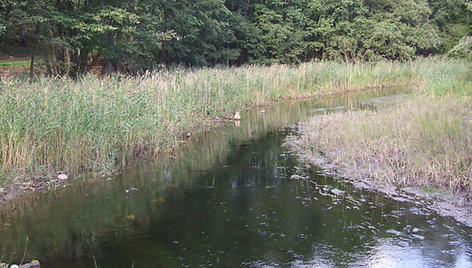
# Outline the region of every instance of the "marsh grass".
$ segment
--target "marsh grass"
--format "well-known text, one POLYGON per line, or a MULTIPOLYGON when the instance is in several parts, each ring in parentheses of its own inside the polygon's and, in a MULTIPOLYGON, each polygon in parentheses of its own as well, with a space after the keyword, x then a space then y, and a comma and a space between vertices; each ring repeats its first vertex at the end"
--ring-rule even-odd
POLYGON ((448 60, 437 58, 432 58, 430 59, 424 59, 416 61, 413 65, 413 72, 416 73, 417 79, 421 85, 419 88, 425 95, 436 96, 442 96, 451 94, 465 96, 472 96, 472 64, 470 61, 448 60))
MULTIPOLYGON (((268 103, 279 99, 330 93, 346 90, 422 81, 427 79, 423 73, 430 65, 447 64, 457 66, 453 63, 434 59, 417 62, 404 63, 386 62, 359 64, 355 65, 332 62, 313 62, 294 66, 276 65, 268 67, 254 66, 189 70, 185 69, 164 70, 145 74, 139 77, 115 76, 104 79, 92 76, 85 76, 78 79, 41 77, 33 81, 11 77, 3 78, 0 84, 0 152, 1 170, 7 179, 36 176, 53 177, 56 171, 63 171, 73 176, 86 171, 108 174, 145 154, 156 154, 166 150, 177 144, 183 132, 194 128, 211 118, 231 115, 235 110, 242 110, 246 107, 268 103)), ((437 67, 438 72, 444 68, 437 67)))
POLYGON ((402 186, 417 186, 445 188, 455 190, 472 189, 472 105, 468 97, 453 95, 448 95, 440 97, 417 95, 405 103, 375 111, 354 111, 317 116, 301 126, 301 135, 299 148, 304 148, 309 151, 312 157, 317 157, 320 151, 336 164, 343 166, 359 174, 367 174, 376 180, 383 181, 402 186))

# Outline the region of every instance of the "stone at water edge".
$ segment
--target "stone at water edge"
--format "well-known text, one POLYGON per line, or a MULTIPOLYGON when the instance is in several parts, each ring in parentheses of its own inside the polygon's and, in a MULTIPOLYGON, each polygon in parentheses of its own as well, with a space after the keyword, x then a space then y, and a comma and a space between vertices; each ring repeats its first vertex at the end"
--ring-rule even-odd
POLYGON ((59 174, 57 177, 57 179, 61 180, 59 181, 64 181, 68 179, 68 176, 65 174, 59 174))
POLYGON ((335 195, 343 195, 347 192, 338 189, 336 188, 332 189, 329 191, 335 195))
POLYGON ((0 268, 9 268, 7 267, 14 268, 40 268, 40 264, 39 261, 35 260, 34 260, 30 263, 24 264, 19 266, 15 264, 8 266, 8 264, 4 263, 0 263, 0 268))
POLYGON ((125 192, 126 196, 129 196, 132 192, 136 192, 138 189, 133 187, 129 189, 126 189, 125 192))
POLYGON ((237 110, 234 115, 233 119, 237 121, 241 119, 240 114, 237 110))
POLYGON ((40 268, 40 264, 39 261, 35 260, 34 260, 30 263, 21 265, 21 266, 18 267, 20 268, 40 268))

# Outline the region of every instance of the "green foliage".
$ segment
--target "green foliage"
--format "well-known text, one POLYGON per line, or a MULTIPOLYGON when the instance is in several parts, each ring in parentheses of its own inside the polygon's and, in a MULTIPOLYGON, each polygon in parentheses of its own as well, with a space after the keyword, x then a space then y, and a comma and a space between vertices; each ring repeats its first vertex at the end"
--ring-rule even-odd
POLYGON ((457 58, 468 59, 472 59, 472 36, 467 36, 460 40, 460 41, 455 47, 450 50, 447 54, 448 57, 457 58))
POLYGON ((174 38, 170 39, 163 48, 164 63, 171 64, 180 64, 194 66, 203 66, 214 65, 220 63, 228 63, 235 60, 239 57, 240 51, 235 48, 237 42, 233 23, 238 20, 227 8, 222 1, 216 0, 208 0, 204 1, 183 1, 171 2, 167 1, 162 5, 163 17, 163 22, 161 26, 163 31, 172 31, 174 34, 174 38))
POLYGON ((239 65, 247 63, 300 63, 315 59, 326 59, 353 62, 375 61, 380 59, 405 60, 449 51, 457 45, 462 38, 472 33, 471 25, 472 5, 470 0, 441 1, 437 0, 290 0, 249 1, 199 0, 169 1, 159 0, 128 1, 11 0, 5 0, 1 2, 0 17, 0 49, 6 50, 19 45, 27 48, 32 56, 36 54, 44 60, 48 73, 75 76, 88 71, 95 66, 101 65, 104 75, 115 71, 135 74, 164 65, 202 66, 229 65, 239 65))
POLYGON ((433 21, 439 28, 443 45, 440 50, 442 52, 446 52, 452 49, 463 37, 471 34, 472 28, 471 29, 472 21, 472 8, 471 10, 472 2, 469 0, 460 0, 440 1, 438 0, 434 1, 430 0, 430 6, 433 11, 432 16, 433 21))

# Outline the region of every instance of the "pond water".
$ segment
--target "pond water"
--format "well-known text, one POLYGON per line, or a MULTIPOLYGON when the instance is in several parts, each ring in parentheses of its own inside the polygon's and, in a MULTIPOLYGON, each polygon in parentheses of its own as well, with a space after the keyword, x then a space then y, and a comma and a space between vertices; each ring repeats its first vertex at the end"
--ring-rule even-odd
POLYGON ((256 109, 243 115, 239 127, 231 121, 182 144, 174 156, 142 162, 127 169, 119 176, 100 179, 94 182, 83 181, 53 192, 36 194, 9 203, 0 209, 0 257, 4 262, 39 259, 43 267, 472 267, 472 230, 448 218, 441 217, 427 209, 421 201, 411 202, 390 199, 380 193, 360 190, 307 166, 297 160, 283 144, 286 135, 294 134, 289 126, 308 116, 340 109, 360 108, 362 100, 382 95, 403 93, 405 88, 340 95, 321 99, 279 103, 265 109, 265 114, 256 109), (133 187, 139 189, 127 196, 125 190, 133 187))

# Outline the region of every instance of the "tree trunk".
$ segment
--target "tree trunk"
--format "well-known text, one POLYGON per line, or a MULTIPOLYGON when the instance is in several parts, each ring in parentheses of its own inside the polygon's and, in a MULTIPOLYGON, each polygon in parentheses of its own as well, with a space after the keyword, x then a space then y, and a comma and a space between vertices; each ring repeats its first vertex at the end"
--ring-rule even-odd
POLYGON ((344 44, 343 46, 345 59, 346 61, 346 63, 350 63, 351 62, 349 52, 347 49, 346 45, 344 44))
POLYGON ((103 67, 101 76, 103 77, 107 76, 111 76, 111 74, 113 71, 113 64, 109 61, 107 60, 104 67, 103 67))
POLYGON ((80 73, 84 73, 88 71, 89 70, 88 57, 89 54, 87 50, 86 49, 82 49, 81 51, 80 49, 80 53, 78 61, 78 72, 80 73))
POLYGON ((43 55, 46 66, 47 73, 48 75, 52 75, 52 71, 48 55, 47 54, 47 49, 44 48, 42 51, 43 51, 43 55))
POLYGON ((72 70, 71 69, 71 59, 70 50, 67 48, 65 48, 64 51, 64 58, 65 74, 70 75, 72 70))
POLYGON ((32 48, 32 52, 30 66, 30 79, 32 79, 34 75, 34 65, 36 49, 36 46, 33 46, 32 48))
POLYGON ((92 58, 90 65, 89 63, 89 69, 90 69, 97 64, 99 60, 102 55, 100 52, 96 53, 96 54, 94 57, 93 54, 92 52, 90 53, 92 58))
MULTIPOLYGON (((112 71, 113 73, 114 66, 110 59, 105 59, 105 66, 103 67, 101 76, 103 77, 106 76, 111 76, 112 71)), ((112 32, 108 32, 107 35, 108 42, 112 50, 113 48, 114 50, 114 39, 115 41, 114 33, 112 32)))

